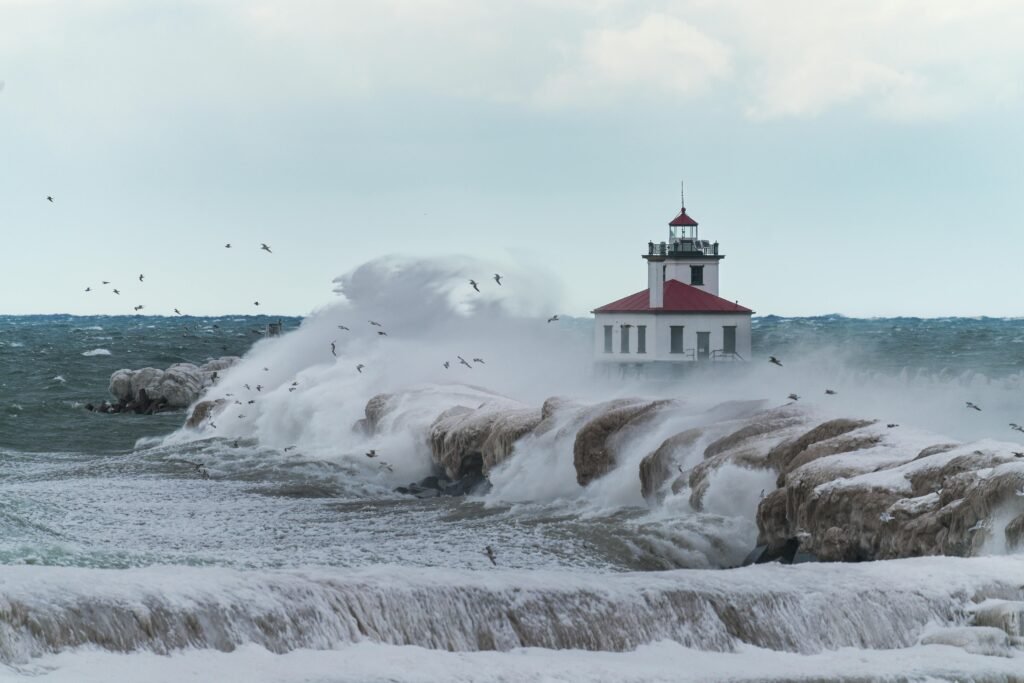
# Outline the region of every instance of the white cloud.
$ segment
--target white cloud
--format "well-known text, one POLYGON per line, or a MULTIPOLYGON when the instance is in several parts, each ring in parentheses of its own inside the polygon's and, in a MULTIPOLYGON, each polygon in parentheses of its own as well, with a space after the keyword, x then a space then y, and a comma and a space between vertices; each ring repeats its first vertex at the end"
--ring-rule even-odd
POLYGON ((664 14, 650 14, 631 27, 623 29, 605 28, 588 31, 583 35, 575 63, 545 80, 536 93, 535 101, 545 104, 570 104, 578 102, 608 101, 645 91, 655 95, 688 96, 705 91, 715 82, 729 77, 731 73, 730 51, 726 46, 683 21, 664 14))

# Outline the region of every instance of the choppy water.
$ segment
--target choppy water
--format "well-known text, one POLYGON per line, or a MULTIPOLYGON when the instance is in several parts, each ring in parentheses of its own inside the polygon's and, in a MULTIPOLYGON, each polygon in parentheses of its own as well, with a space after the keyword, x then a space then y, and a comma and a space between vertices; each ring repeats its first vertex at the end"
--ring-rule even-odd
MULTIPOLYGON (((650 510, 613 482, 595 490, 605 501, 553 494, 417 501, 394 494, 392 486, 430 468, 426 460, 394 477, 371 468, 339 434, 346 434, 375 385, 353 385, 350 402, 333 396, 308 400, 321 411, 307 420, 267 409, 255 423, 250 415, 212 438, 160 441, 183 424, 183 412, 147 416, 90 414, 83 405, 106 398, 109 375, 117 369, 202 361, 223 355, 245 355, 270 319, 239 316, 208 318, 9 316, 0 319, 0 564, 134 572, 129 575, 159 594, 165 574, 153 567, 190 567, 193 588, 203 584, 202 571, 242 572, 238 575, 210 574, 210 581, 260 584, 254 591, 322 595, 313 600, 339 603, 352 598, 326 575, 289 581, 289 571, 390 567, 401 584, 414 575, 400 572, 428 567, 467 572, 492 571, 483 546, 496 547, 502 569, 574 576, 581 621, 591 598, 590 576, 687 567, 734 566, 750 547, 754 531, 751 520, 718 512, 695 513, 679 507, 650 510), (205 462, 210 477, 202 477, 189 462, 205 462), (285 454, 283 443, 300 444, 285 454)), ((791 364, 806 361, 848 389, 893 378, 889 393, 905 386, 928 395, 953 393, 946 402, 959 407, 963 392, 999 403, 963 430, 972 437, 996 430, 1018 409, 1024 356, 1024 319, 851 319, 828 316, 815 318, 760 318, 754 324, 755 365, 773 353, 791 364)), ((59 631, 70 613, 88 603, 90 574, 39 574, 76 585, 77 608, 43 597, 59 631)), ((231 643, 257 642, 272 650, 337 645, 339 635, 295 636, 293 642, 275 641, 273 634, 234 639, 231 643)), ((951 619, 957 610, 944 598, 907 607, 916 628, 939 615, 951 619)), ((0 660, 62 650, 58 635, 55 642, 0 651, 0 660)), ((305 386, 336 371, 328 359, 298 375, 305 386)), ((321 608, 294 597, 299 613, 283 617, 298 624, 321 608)), ((711 648, 730 649, 739 641, 771 647, 755 637, 735 639, 733 634, 711 648)), ((95 619, 114 603, 105 595, 89 604, 95 619)), ((653 612, 623 616, 622 633, 651 616, 653 612)), ((238 615, 240 627, 259 629, 260 615, 238 615)), ((392 615, 374 615, 380 629, 402 631, 401 624, 382 625, 392 615)), ((855 629, 830 645, 857 645, 855 629)), ((586 339, 589 321, 566 321, 586 339)), ((439 595, 463 580, 437 579, 439 595)), ((437 646, 402 636, 384 642, 437 646)), ((893 647, 911 644, 906 633, 889 638, 893 647)), ((408 458, 425 458, 422 445, 411 444, 408 458)), ((7 620, 5 627, 21 642, 26 635, 7 620)), ((386 382, 350 372, 353 382, 386 382)), ((499 610, 502 599, 476 596, 499 610)), ((703 628, 699 620, 685 625, 687 634, 703 628)), ((559 610, 539 597, 536 609, 559 610)), ((622 477, 625 487, 636 481, 633 470, 622 477)), ((284 319, 286 329, 296 329, 302 320, 284 319)), ((701 635, 683 643, 702 649, 701 635)), ((567 636, 562 646, 587 647, 567 636)), ((593 609, 615 611, 614 600, 593 609)), ((220 647, 197 636, 194 645, 220 647)), ((473 379, 486 383, 483 365, 473 379)), ((480 635, 480 625, 469 625, 466 632, 480 635)), ((547 490, 540 481, 525 490, 547 490)), ((372 588, 383 596, 386 581, 372 588)), ((496 631, 516 625, 490 624, 496 631)), ((105 572, 102 582, 118 583, 105 572)), ((670 628, 656 637, 674 637, 670 628)))

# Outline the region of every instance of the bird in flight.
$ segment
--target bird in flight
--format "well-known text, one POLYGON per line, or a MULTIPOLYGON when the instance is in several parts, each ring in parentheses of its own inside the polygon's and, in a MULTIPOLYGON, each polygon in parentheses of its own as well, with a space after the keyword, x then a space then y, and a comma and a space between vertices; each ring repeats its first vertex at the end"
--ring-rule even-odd
POLYGON ((261 305, 260 304, 259 301, 254 301, 254 305, 257 306, 261 305))
POLYGON ((349 331, 349 328, 343 325, 337 325, 338 329, 346 331, 349 331))
POLYGON ((374 458, 377 457, 377 453, 376 453, 375 449, 371 449, 365 453, 366 457, 370 458, 374 458))
POLYGON ((368 323, 374 326, 380 327, 382 326, 381 323, 371 320, 368 323))
POLYGON ((969 401, 966 402, 966 407, 970 409, 973 409, 980 412, 981 410, 982 409, 975 404, 969 401))
POLYGON ((114 290, 113 288, 113 293, 117 295, 121 295, 120 294, 119 290, 115 288, 114 290))
POLYGON ((90 292, 91 291, 91 287, 87 287, 84 291, 86 292, 90 292))
POLYGON ((797 401, 801 398, 798 395, 794 393, 790 393, 787 398, 792 401, 797 401))
POLYGON ((361 374, 365 365, 361 364, 358 364, 356 367, 357 371, 361 374))
POLYGON ((888 423, 887 426, 887 428, 894 428, 899 427, 899 424, 895 423, 888 423))
POLYGON ((54 201, 53 197, 51 196, 47 196, 46 199, 51 203, 55 202, 54 201))
POLYGON ((140 274, 138 278, 140 282, 143 282, 144 280, 144 274, 140 274))
POLYGON ((472 365, 469 363, 463 358, 461 356, 457 356, 461 364, 469 368, 472 368, 472 365))
POLYGON ((493 278, 500 287, 501 283, 502 277, 501 275, 496 273, 493 278))
POLYGON ((261 250, 267 251, 268 253, 272 253, 272 252, 268 245, 264 243, 261 243, 261 250))
POLYGON ((174 307, 174 312, 179 315, 182 315, 179 309, 175 308, 174 307))
POLYGON ((145 307, 142 305, 138 305, 134 307, 134 310, 137 311, 141 310, 145 307))
POLYGON ((450 365, 449 361, 444 361, 443 365, 447 370, 450 366, 450 365))
POLYGON ((249 384, 243 384, 243 385, 246 389, 251 391, 251 388, 249 384))
POLYGON ((387 333, 384 331, 380 330, 376 333, 380 336, 387 336, 387 333))
POLYGON ((469 284, 473 287, 475 291, 479 292, 478 283, 474 280, 470 279, 472 280, 469 280, 469 284))
POLYGON ((773 356, 770 356, 769 361, 773 364, 778 365, 776 366, 782 367, 783 365, 780 360, 773 356))
POLYGON ((487 545, 484 552, 488 558, 492 563, 492 565, 497 566, 496 559, 496 555, 494 549, 489 545, 487 545))
POLYGON ((336 349, 336 340, 330 343, 331 351, 333 356, 335 357, 337 356, 336 349))
POLYGON ((547 323, 549 323, 559 321, 559 316, 556 314, 547 319, 547 323))
POLYGON ((110 281, 102 281, 102 284, 105 285, 110 284, 110 281))
POLYGON ((295 449, 297 447, 293 445, 292 446, 286 447, 283 450, 283 452, 288 452, 295 449))
POLYGON ((230 248, 232 247, 231 243, 226 243, 225 246, 225 248, 230 248))
POLYGON ((837 392, 831 389, 826 389, 825 392, 826 395, 835 395, 838 393, 837 392))
POLYGON ((260 393, 262 389, 262 385, 261 384, 257 384, 256 386, 256 390, 260 393))
POLYGON ((1009 425, 1013 430, 1021 432, 1024 432, 1024 427, 1021 426, 1015 423, 1010 423, 1009 425))
POLYGON ((481 358, 472 358, 473 362, 483 364, 485 364, 484 360, 481 358))

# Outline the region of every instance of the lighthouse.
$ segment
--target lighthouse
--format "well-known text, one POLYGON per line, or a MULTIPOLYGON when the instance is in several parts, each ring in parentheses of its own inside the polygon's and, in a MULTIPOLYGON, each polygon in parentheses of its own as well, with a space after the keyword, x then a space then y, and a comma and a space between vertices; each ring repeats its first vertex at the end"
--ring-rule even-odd
POLYGON ((648 288, 595 309, 595 358, 599 363, 638 364, 682 364, 745 361, 751 357, 751 310, 719 296, 719 270, 724 257, 719 242, 700 238, 699 223, 688 214, 682 200, 680 211, 668 224, 668 240, 647 243, 647 253, 643 255, 647 269, 648 288))

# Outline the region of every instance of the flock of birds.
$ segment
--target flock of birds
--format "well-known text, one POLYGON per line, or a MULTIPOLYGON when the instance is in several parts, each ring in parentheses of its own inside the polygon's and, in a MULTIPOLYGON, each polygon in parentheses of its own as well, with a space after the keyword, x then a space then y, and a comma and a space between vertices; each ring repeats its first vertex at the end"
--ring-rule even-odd
MULTIPOLYGON (((965 401, 966 408, 976 411, 982 412, 981 407, 970 401, 965 401)), ((1012 430, 1024 433, 1024 427, 1016 423, 1009 423, 1009 426, 1012 430)), ((769 356, 769 362, 780 367, 784 367, 782 363, 776 356, 769 356)), ((790 393, 787 398, 794 403, 802 398, 795 393, 790 393)), ((830 396, 834 396, 838 394, 834 389, 826 388, 824 393, 830 396)), ((888 423, 886 428, 895 428, 901 426, 896 423, 888 423)), ((1024 457, 1024 452, 1014 452, 1015 457, 1024 457)))

